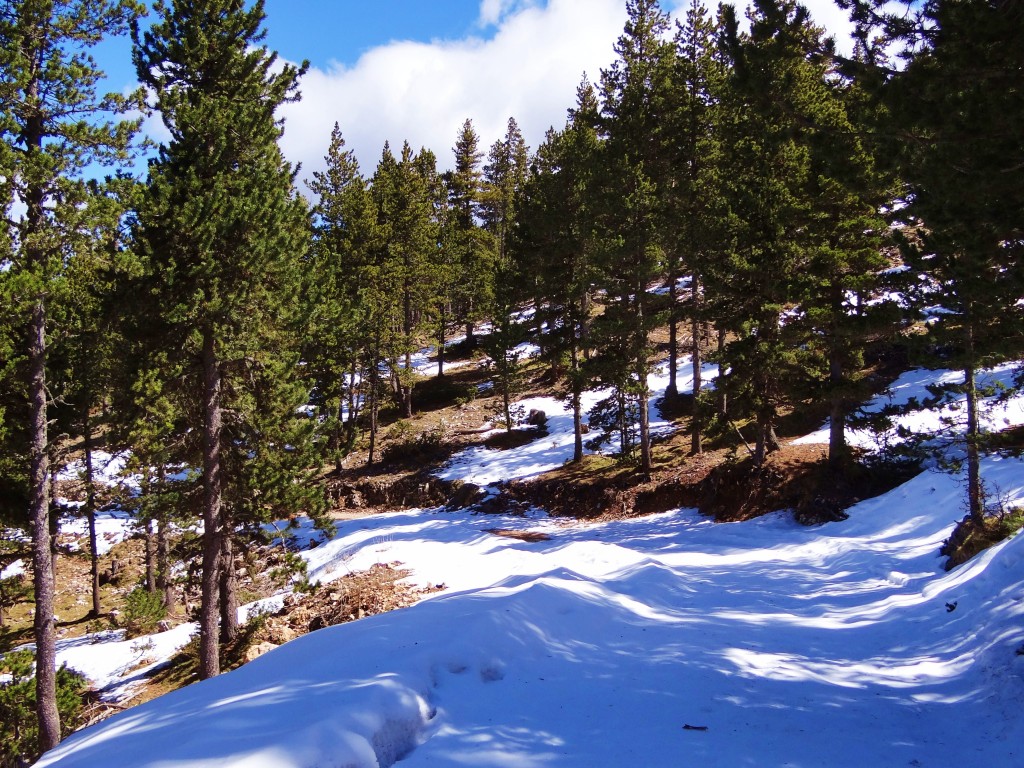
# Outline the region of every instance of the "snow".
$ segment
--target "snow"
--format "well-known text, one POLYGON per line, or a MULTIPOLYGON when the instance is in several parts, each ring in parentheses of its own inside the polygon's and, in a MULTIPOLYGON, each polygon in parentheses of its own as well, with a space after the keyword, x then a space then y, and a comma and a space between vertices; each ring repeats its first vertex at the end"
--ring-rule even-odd
MULTIPOLYGON (((959 510, 962 489, 956 477, 928 472, 884 496, 856 505, 846 523, 803 529, 782 513, 748 523, 713 524, 689 509, 602 525, 561 523, 545 518, 497 518, 437 510, 391 514, 344 522, 335 540, 306 554, 315 575, 401 559, 421 583, 445 583, 448 589, 409 608, 303 636, 234 672, 162 697, 72 736, 40 761, 39 766, 390 766, 400 759, 407 766, 783 766, 1019 765, 1024 662, 1014 651, 1024 642, 1024 541, 1018 536, 947 575, 936 553, 959 510), (532 544, 483 532, 491 527, 518 527, 549 534, 550 540, 532 544)), ((1024 462, 991 458, 984 471, 1014 499, 1024 498, 1024 462)))
MULTIPOLYGON (((326 581, 382 563, 402 562, 416 584, 446 587, 408 608, 315 632, 280 647, 237 670, 150 701, 73 735, 41 759, 39 766, 278 768, 416 766, 518 768, 652 766, 830 766, 1016 766, 1024 764, 1020 707, 1024 686, 1024 537, 1012 538, 951 572, 944 572, 937 550, 963 512, 963 478, 928 470, 893 491, 850 508, 848 521, 807 529, 782 512, 744 523, 715 524, 689 509, 601 524, 554 520, 538 510, 526 517, 482 516, 467 510, 414 510, 340 522, 335 538, 303 553, 312 579, 326 581), (548 535, 535 543, 492 534, 487 529, 519 529, 548 535)), ((552 433, 517 450, 462 452, 444 471, 446 476, 481 483, 534 474, 564 461, 567 411, 557 400, 540 398, 523 404, 547 411, 552 433)), ((115 632, 62 643, 59 657, 114 692, 139 664, 158 663, 195 628, 186 625, 163 635, 128 642, 115 632)), ((991 455, 983 463, 983 477, 1011 504, 1024 502, 1024 460, 991 455)), ((927 384, 955 373, 909 372, 869 408, 921 398, 927 384)), ((1020 405, 1010 400, 1000 418, 1013 419, 1020 405)), ((926 426, 925 414, 909 414, 910 426, 926 426)), ((655 391, 668 381, 663 373, 651 381, 655 391)))
MULTIPOLYGON (((135 521, 132 514, 117 508, 95 512, 98 556, 106 555, 114 545, 127 539, 135 530, 135 521)), ((88 519, 83 516, 66 515, 61 518, 60 527, 63 541, 68 542, 68 548, 73 551, 81 550, 88 551, 88 519)))
MULTIPOLYGON (((574 447, 573 419, 571 407, 567 401, 547 396, 526 398, 517 402, 525 414, 533 410, 543 411, 547 417, 547 435, 515 450, 498 450, 480 446, 471 447, 455 455, 437 475, 443 479, 464 481, 483 486, 506 480, 533 477, 561 466, 572 458, 574 447)), ((673 429, 672 423, 662 417, 658 408, 658 401, 663 397, 669 381, 668 371, 660 370, 649 375, 649 420, 652 436, 667 434, 673 429)), ((690 356, 680 357, 677 372, 677 388, 680 393, 693 393, 693 381, 690 356)), ((585 414, 600 401, 609 396, 610 390, 585 391, 582 398, 582 409, 585 414)), ((702 389, 711 386, 718 373, 718 366, 707 364, 702 367, 702 389)), ((610 450, 617 451, 617 444, 613 443, 610 450)))
POLYGON ((197 630, 197 624, 185 623, 165 632, 133 639, 126 638, 122 629, 95 633, 79 638, 59 640, 57 644, 58 664, 65 664, 87 676, 93 686, 108 700, 122 701, 130 697, 135 687, 187 643, 197 630))
MULTIPOLYGON (((112 454, 98 450, 92 452, 94 480, 97 484, 114 485, 119 481, 127 465, 129 455, 125 453, 112 454)), ((57 479, 64 481, 73 481, 81 478, 85 470, 85 466, 83 461, 78 460, 70 463, 58 473, 57 479)))
MULTIPOLYGON (((874 398, 860 409, 865 413, 878 413, 887 408, 903 408, 908 411, 892 417, 892 427, 877 435, 868 430, 849 429, 846 434, 850 445, 871 449, 886 444, 893 444, 902 440, 897 432, 901 429, 918 434, 938 434, 949 429, 950 424, 966 424, 965 396, 950 394, 947 403, 940 408, 926 409, 919 404, 934 396, 927 387, 963 384, 963 371, 915 369, 904 373, 888 387, 888 391, 874 398)), ((1017 394, 1003 400, 997 395, 979 398, 980 429, 994 431, 1024 425, 1024 396, 1017 394)), ((980 391, 1010 387, 1019 364, 1008 363, 976 372, 976 384, 980 391)), ((828 424, 818 430, 794 441, 799 444, 829 443, 828 424)))

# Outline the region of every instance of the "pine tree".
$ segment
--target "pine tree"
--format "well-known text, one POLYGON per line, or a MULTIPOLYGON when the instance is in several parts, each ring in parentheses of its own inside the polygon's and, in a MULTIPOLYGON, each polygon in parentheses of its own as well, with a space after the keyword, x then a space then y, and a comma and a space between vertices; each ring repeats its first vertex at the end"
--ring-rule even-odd
POLYGON ((365 300, 369 279, 367 272, 373 252, 378 247, 376 211, 353 152, 347 149, 339 127, 335 123, 324 171, 314 173, 308 187, 319 199, 314 211, 314 238, 310 273, 315 276, 307 291, 310 321, 305 333, 304 359, 312 379, 313 403, 320 408, 330 434, 329 449, 337 466, 355 441, 359 407, 358 388, 360 365, 369 333, 365 300), (341 423, 345 409, 348 414, 347 424, 341 423))
MULTIPOLYGON (((511 401, 521 391, 522 381, 519 353, 516 348, 526 337, 518 316, 519 306, 531 296, 528 288, 532 281, 513 251, 512 240, 518 217, 517 206, 526 178, 528 158, 528 149, 515 120, 510 117, 505 138, 492 145, 484 171, 485 186, 481 209, 484 230, 490 234, 495 247, 493 273, 489 281, 492 286, 491 332, 484 342, 485 349, 493 362, 495 375, 495 391, 502 397, 503 415, 507 430, 511 431, 514 425, 511 401)), ((536 336, 540 338, 540 326, 536 336)))
MULTIPOLYGON (((778 446, 775 428, 780 408, 796 396, 799 383, 814 375, 815 359, 807 344, 810 328, 783 313, 807 311, 800 304, 820 289, 815 268, 825 266, 829 254, 849 253, 835 243, 829 243, 825 230, 846 215, 850 199, 822 199, 823 191, 842 198, 848 191, 825 174, 827 162, 819 159, 833 128, 840 133, 845 119, 839 100, 830 92, 827 81, 828 59, 822 52, 821 33, 810 21, 805 9, 788 0, 757 0, 750 15, 750 33, 740 35, 733 8, 725 8, 725 40, 732 68, 726 96, 723 138, 731 147, 721 180, 731 211, 731 253, 711 277, 720 300, 716 310, 721 327, 737 337, 722 352, 719 363, 726 371, 718 380, 733 402, 742 403, 752 415, 756 430, 755 467, 761 466, 767 453, 778 446), (837 207, 831 215, 825 206, 837 207)), ((837 261, 832 277, 844 274, 837 261)))
POLYGON ((103 406, 111 391, 118 362, 119 342, 115 328, 116 305, 110 301, 123 277, 121 256, 126 246, 126 232, 121 224, 139 186, 132 178, 108 179, 106 183, 91 185, 90 201, 94 212, 88 238, 77 241, 66 266, 62 291, 53 296, 52 309, 55 331, 51 333, 48 388, 58 397, 53 412, 55 428, 64 435, 81 441, 85 503, 81 511, 88 520, 92 585, 92 617, 100 616, 99 587, 99 561, 96 526, 97 507, 94 458, 103 406))
POLYGON ((516 204, 528 173, 529 151, 515 118, 509 118, 505 137, 492 145, 488 154, 488 160, 483 169, 484 191, 480 209, 484 229, 492 234, 496 247, 496 258, 498 262, 503 262, 510 258, 509 243, 514 231, 517 218, 516 204))
POLYGON ((491 305, 493 286, 492 280, 495 249, 493 238, 480 226, 481 203, 484 193, 484 184, 480 165, 483 155, 479 147, 479 139, 471 120, 467 119, 461 128, 454 147, 455 167, 444 176, 448 192, 451 220, 446 243, 454 252, 453 260, 459 276, 454 285, 453 303, 458 321, 465 325, 469 345, 475 344, 474 324, 486 317, 491 305))
POLYGON ((41 751, 57 745, 61 735, 56 699, 55 640, 49 507, 48 366, 49 301, 63 267, 69 244, 81 236, 79 226, 92 212, 83 173, 91 163, 114 165, 127 159, 137 122, 119 122, 117 116, 137 105, 139 97, 99 96, 95 90, 100 74, 88 51, 105 36, 121 34, 142 9, 130 0, 11 0, 0 15, 0 109, 5 226, 6 260, 5 290, 17 315, 16 325, 27 331, 17 356, 24 358, 23 381, 19 394, 27 402, 28 446, 18 450, 30 460, 27 481, 33 543, 33 567, 36 604, 35 631, 37 650, 36 701, 41 751), (22 216, 11 205, 16 199, 25 207, 22 216))
POLYGON ((675 50, 667 36, 670 22, 655 0, 628 0, 627 7, 628 20, 615 48, 618 57, 610 69, 602 71, 602 128, 606 134, 599 225, 601 232, 601 282, 607 293, 607 309, 595 326, 603 340, 604 380, 637 404, 639 415, 639 445, 641 470, 648 475, 652 469, 648 406, 651 347, 647 336, 656 323, 647 288, 661 274, 664 242, 662 236, 668 185, 667 152, 667 102, 675 50))
POLYGON ((374 266, 375 293, 381 316, 376 322, 386 322, 387 328, 380 329, 383 358, 390 370, 394 395, 405 418, 413 415, 413 392, 417 374, 412 368, 412 355, 419 346, 419 336, 433 302, 434 292, 433 255, 437 248, 438 234, 434 202, 436 159, 427 149, 415 155, 407 141, 397 162, 387 147, 372 180, 371 193, 377 208, 378 223, 381 228, 380 245, 374 266))
POLYGON ((669 293, 669 383, 666 390, 667 399, 677 395, 678 324, 683 314, 678 295, 679 278, 688 273, 690 300, 684 311, 689 318, 691 339, 690 348, 694 396, 691 417, 691 453, 699 454, 702 449, 701 377, 702 371, 702 338, 706 319, 703 276, 717 260, 723 241, 721 219, 723 204, 720 195, 720 170, 723 154, 717 123, 720 114, 719 103, 725 69, 720 57, 716 54, 717 26, 708 16, 704 6, 693 0, 682 23, 677 23, 675 42, 676 53, 669 104, 671 178, 668 200, 666 271, 669 293))
POLYGON ((149 195, 139 214, 138 243, 149 263, 149 302, 158 308, 165 341, 178 344, 173 368, 196 433, 201 434, 203 544, 200 667, 204 679, 219 673, 218 618, 226 619, 228 635, 236 617, 221 604, 230 605, 232 536, 237 526, 295 510, 300 494, 307 511, 316 512, 317 500, 301 481, 302 441, 310 436, 295 411, 306 399, 297 377, 296 331, 302 320, 289 298, 301 287, 302 258, 309 241, 308 212, 294 191, 292 172, 276 144, 283 128, 274 116, 279 105, 296 98, 296 83, 304 68, 280 64, 262 44, 263 1, 247 9, 241 0, 156 3, 157 22, 146 33, 134 32, 136 70, 141 81, 149 87, 171 137, 150 168, 149 195))
POLYGON ((869 387, 856 373, 863 365, 865 345, 891 316, 890 307, 883 303, 865 307, 865 298, 875 295, 882 270, 888 265, 884 245, 887 227, 880 211, 891 202, 894 190, 892 178, 878 167, 872 144, 864 139, 870 124, 861 90, 853 83, 830 70, 818 95, 819 108, 808 137, 811 149, 810 194, 815 201, 810 264, 801 320, 807 322, 810 348, 820 350, 821 387, 814 395, 828 402, 830 431, 828 461, 833 470, 841 470, 850 457, 845 436, 849 409, 869 395, 869 387))
POLYGON ((546 306, 535 322, 548 326, 544 353, 555 372, 566 371, 568 394, 574 421, 574 462, 583 459, 582 394, 589 381, 583 362, 588 353, 592 291, 596 275, 593 213, 594 181, 601 145, 597 130, 599 107, 596 91, 585 77, 577 90, 577 103, 563 132, 549 131, 534 157, 520 205, 519 225, 515 240, 518 260, 524 264, 523 270, 537 275, 538 291, 546 306))
MULTIPOLYGON (((891 67, 877 57, 865 80, 881 79, 883 104, 892 114, 887 127, 898 173, 905 185, 900 219, 915 226, 913 232, 906 231, 900 242, 905 261, 939 290, 939 295, 923 297, 931 303, 939 300, 947 311, 927 328, 929 348, 943 351, 936 363, 962 369, 965 380, 959 388, 966 401, 966 443, 969 513, 979 523, 985 513, 980 458, 984 440, 979 411, 978 369, 1021 355, 1021 298, 1024 288, 1021 254, 1024 190, 1019 173, 1024 164, 1024 100, 1020 86, 1024 55, 1020 42, 1021 12, 1014 2, 934 0, 882 14, 882 42, 904 45, 905 68, 891 67)), ((869 22, 876 3, 856 3, 859 20, 869 22)), ((861 38, 870 40, 873 29, 865 22, 861 38)))

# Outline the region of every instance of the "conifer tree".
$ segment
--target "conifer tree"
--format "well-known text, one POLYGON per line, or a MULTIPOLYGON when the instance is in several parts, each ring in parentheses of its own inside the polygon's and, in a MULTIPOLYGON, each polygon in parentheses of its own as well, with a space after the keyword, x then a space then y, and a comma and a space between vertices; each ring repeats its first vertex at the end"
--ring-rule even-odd
POLYGON ((137 105, 137 97, 101 96, 95 93, 100 74, 88 51, 105 36, 121 34, 142 8, 131 0, 11 0, 0 15, 0 121, 4 224, 5 298, 10 298, 16 326, 26 334, 18 342, 23 378, 17 397, 28 405, 18 416, 28 415, 27 445, 17 451, 28 459, 27 484, 32 533, 37 660, 36 701, 40 750, 44 751, 56 745, 61 737, 56 698, 55 644, 49 498, 49 401, 47 377, 48 335, 51 329, 49 302, 59 282, 70 244, 82 235, 80 225, 96 211, 89 204, 90 190, 83 180, 84 168, 93 163, 114 165, 127 159, 137 122, 119 121, 116 116, 137 105), (12 205, 16 200, 25 208, 23 214, 12 205))
POLYGON ((373 279, 377 286, 376 295, 387 323, 382 340, 384 359, 390 369, 394 394, 404 417, 409 418, 413 413, 413 391, 417 374, 412 368, 412 355, 418 347, 418 337, 433 301, 434 283, 432 265, 439 238, 435 214, 433 185, 436 174, 436 158, 426 149, 415 155, 407 141, 403 146, 401 158, 396 161, 387 147, 372 180, 371 193, 376 206, 381 232, 373 279))
POLYGON ((1024 207, 1024 188, 1019 179, 1024 163, 1024 105, 1020 85, 1024 51, 1020 43, 1021 15, 1018 4, 993 0, 930 0, 888 8, 877 2, 851 2, 865 52, 876 54, 862 70, 865 82, 881 82, 882 103, 892 117, 881 126, 889 140, 884 144, 896 159, 896 172, 905 185, 899 218, 912 226, 899 240, 905 261, 939 293, 920 297, 929 304, 939 300, 946 311, 928 327, 928 348, 942 351, 934 364, 961 368, 964 380, 958 389, 965 399, 968 506, 971 517, 979 523, 985 513, 980 454, 985 441, 979 411, 978 369, 1021 355, 1022 229, 1020 212, 1024 207), (905 66, 892 66, 870 43, 877 38, 881 46, 896 47, 905 66))
POLYGON ((339 127, 335 123, 324 171, 314 173, 308 187, 319 198, 314 211, 314 240, 311 257, 311 273, 315 276, 308 288, 309 324, 305 331, 304 356, 313 385, 313 403, 320 408, 330 434, 329 449, 338 467, 342 456, 352 445, 356 436, 356 421, 360 406, 357 392, 362 356, 368 335, 366 305, 369 263, 377 243, 376 211, 353 151, 347 149, 339 127), (341 423, 344 410, 348 413, 347 423, 341 423))
POLYGON ((669 156, 671 161, 667 221, 666 274, 669 292, 669 382, 665 395, 669 398, 677 394, 678 324, 682 317, 678 294, 679 277, 688 274, 690 299, 686 310, 690 323, 690 349, 694 396, 691 415, 691 453, 699 454, 702 449, 701 387, 702 383, 702 338, 707 314, 704 308, 705 274, 717 259, 723 244, 722 218, 723 212, 719 176, 723 150, 717 124, 720 115, 719 100, 726 69, 716 49, 718 27, 709 17, 703 5, 695 0, 689 6, 682 22, 677 22, 675 41, 676 51, 668 113, 670 128, 669 156))
MULTIPOLYGON (((719 362, 727 371, 718 380, 733 402, 742 402, 752 415, 756 431, 755 466, 760 468, 767 453, 778 446, 775 427, 780 407, 796 396, 799 383, 814 376, 815 360, 806 343, 811 329, 797 320, 807 307, 796 308, 821 289, 817 272, 828 260, 828 255, 849 254, 837 243, 829 244, 825 230, 847 214, 848 192, 834 177, 826 176, 827 164, 820 152, 849 126, 840 102, 827 85, 828 56, 824 56, 820 30, 812 24, 804 8, 789 0, 757 0, 750 14, 750 33, 740 34, 733 8, 724 8, 725 40, 732 69, 726 96, 723 138, 731 148, 721 180, 731 209, 731 252, 711 277, 720 300, 717 309, 720 326, 737 337, 725 349, 719 362), (822 198, 824 190, 844 199, 822 198), (826 206, 836 207, 831 220, 826 206), (796 312, 796 317, 783 318, 786 312, 796 312)), ((839 285, 845 272, 838 265, 833 275, 839 285)), ((856 163, 845 153, 842 162, 856 163)))
POLYGON ((517 218, 516 203, 528 173, 529 151, 515 118, 509 118, 505 137, 492 145, 488 154, 488 160, 483 169, 484 189, 481 210, 482 225, 494 238, 497 262, 502 262, 510 258, 509 245, 517 218))
POLYGON ((484 184, 481 167, 483 154, 479 147, 479 139, 471 120, 467 119, 461 128, 453 150, 455 161, 454 169, 444 175, 449 197, 451 228, 446 240, 449 248, 453 250, 458 277, 454 284, 453 302, 458 321, 465 325, 468 344, 475 343, 474 324, 486 317, 490 309, 493 287, 494 242, 492 237, 481 226, 481 203, 484 193, 484 184))
POLYGON ((670 91, 674 49, 668 37, 669 20, 655 0, 628 0, 626 26, 615 47, 618 58, 608 70, 602 71, 602 127, 606 136, 598 222, 603 236, 600 244, 601 280, 607 294, 607 308, 595 329, 602 333, 605 381, 630 400, 635 399, 639 416, 639 445, 641 470, 647 475, 652 468, 648 408, 649 397, 650 347, 648 335, 655 322, 648 291, 650 284, 661 274, 664 242, 662 236, 668 185, 667 158, 667 99, 670 91))
POLYGON ((524 269, 536 273, 546 308, 537 319, 538 327, 545 323, 548 329, 544 352, 556 371, 565 370, 574 426, 574 461, 579 462, 583 456, 582 394, 589 380, 583 364, 588 353, 592 293, 596 276, 594 222, 594 177, 599 161, 601 144, 598 134, 599 103, 592 85, 585 77, 577 90, 577 102, 563 131, 550 130, 535 154, 520 205, 519 225, 515 242, 524 269))
POLYGON ((52 315, 55 329, 51 334, 49 387, 58 397, 53 409, 54 425, 63 434, 81 441, 85 502, 81 512, 87 518, 92 582, 92 617, 100 616, 99 587, 99 562, 96 522, 97 509, 94 456, 104 408, 114 384, 120 346, 116 328, 117 307, 111 300, 123 276, 121 255, 126 247, 127 234, 122 222, 138 188, 136 180, 120 176, 101 184, 92 184, 90 198, 94 214, 86 237, 76 241, 65 269, 63 289, 53 297, 52 315))
POLYGON ((811 261, 805 282, 806 294, 801 306, 805 314, 793 322, 808 324, 809 347, 819 351, 820 387, 813 395, 828 402, 830 433, 828 460, 833 470, 841 470, 850 457, 845 436, 849 409, 870 394, 866 382, 855 373, 863 365, 863 354, 867 341, 892 316, 891 307, 883 302, 866 307, 864 299, 874 295, 888 258, 883 248, 887 227, 880 211, 891 202, 894 190, 891 176, 881 170, 874 154, 876 148, 864 138, 870 126, 862 93, 857 85, 829 70, 818 97, 821 108, 808 134, 811 151, 810 194, 815 201, 811 236, 811 261))
MULTIPOLYGON (((510 432, 514 425, 511 402, 521 389, 520 361, 516 346, 526 338, 517 314, 521 303, 530 298, 529 286, 533 282, 514 252, 511 244, 518 217, 516 206, 526 179, 528 156, 528 149, 514 118, 510 118, 505 138, 492 144, 484 170, 485 185, 481 207, 482 227, 490 235, 495 248, 492 274, 489 281, 492 286, 491 332, 483 344, 494 365, 495 389, 502 397, 504 422, 510 432)), ((540 325, 536 336, 540 339, 540 325)))
POLYGON ((282 66, 262 44, 263 1, 247 9, 243 0, 176 0, 156 3, 157 22, 146 33, 134 32, 136 74, 150 90, 171 137, 150 168, 149 195, 139 214, 138 243, 148 262, 148 301, 157 308, 165 345, 175 340, 174 378, 162 378, 162 386, 178 386, 201 442, 203 543, 200 666, 204 679, 219 673, 218 618, 225 620, 228 635, 236 618, 222 603, 231 604, 231 540, 238 525, 298 510, 317 512, 317 500, 300 480, 310 422, 301 423, 296 410, 307 399, 301 382, 296 380, 298 306, 288 299, 301 289, 302 257, 309 241, 308 215, 293 186, 293 173, 276 145, 282 129, 274 114, 280 105, 296 98, 296 83, 304 67, 282 66))

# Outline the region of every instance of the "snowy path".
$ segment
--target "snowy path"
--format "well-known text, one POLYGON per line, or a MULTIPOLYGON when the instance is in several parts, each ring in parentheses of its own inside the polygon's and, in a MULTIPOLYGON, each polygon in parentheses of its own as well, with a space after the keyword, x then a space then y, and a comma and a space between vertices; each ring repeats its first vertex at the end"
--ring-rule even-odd
MULTIPOLYGON (((942 572, 936 550, 961 512, 962 487, 949 475, 926 473, 884 496, 857 505, 846 522, 809 530, 778 514, 752 522, 715 525, 686 510, 599 526, 433 512, 399 513, 345 523, 335 540, 308 553, 312 571, 322 574, 400 559, 422 583, 446 583, 448 590, 409 608, 299 638, 231 674, 178 691, 73 736, 38 763, 42 766, 179 766, 290 767, 461 766, 535 768, 553 766, 996 766, 1024 765, 1019 703, 1024 695, 1024 658, 1014 653, 1024 640, 1024 539, 1015 538, 948 575, 942 572), (525 527, 550 534, 548 542, 528 543, 484 533, 486 527, 525 527)), ((1024 463, 993 459, 985 464, 986 477, 1011 498, 1024 499, 1024 463)))

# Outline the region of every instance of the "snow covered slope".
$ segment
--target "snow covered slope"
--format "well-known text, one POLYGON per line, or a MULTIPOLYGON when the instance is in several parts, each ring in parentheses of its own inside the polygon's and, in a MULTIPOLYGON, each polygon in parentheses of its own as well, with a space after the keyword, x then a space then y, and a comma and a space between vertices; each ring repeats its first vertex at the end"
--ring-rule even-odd
MULTIPOLYGON (((547 519, 504 519, 443 512, 400 513, 344 523, 335 540, 308 553, 314 575, 400 559, 424 583, 446 583, 448 590, 409 608, 303 636, 230 674, 172 693, 74 735, 42 759, 39 766, 302 768, 405 766, 549 767, 652 766, 830 766, 1024 766, 1023 657, 1016 654, 1024 641, 1024 538, 1016 537, 947 575, 936 552, 962 510, 962 487, 949 475, 926 473, 884 496, 860 503, 843 523, 803 529, 781 514, 746 523, 714 525, 688 510, 608 524, 561 526, 547 519), (496 526, 547 532, 550 540, 528 543, 483 532, 496 526)), ((984 476, 1011 499, 1024 499, 1024 462, 991 458, 984 476)))

